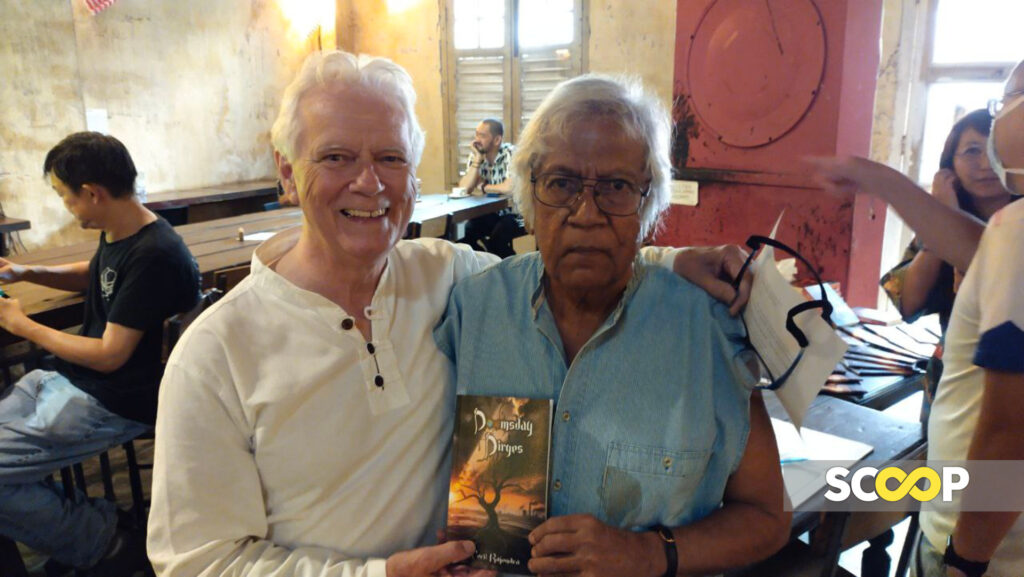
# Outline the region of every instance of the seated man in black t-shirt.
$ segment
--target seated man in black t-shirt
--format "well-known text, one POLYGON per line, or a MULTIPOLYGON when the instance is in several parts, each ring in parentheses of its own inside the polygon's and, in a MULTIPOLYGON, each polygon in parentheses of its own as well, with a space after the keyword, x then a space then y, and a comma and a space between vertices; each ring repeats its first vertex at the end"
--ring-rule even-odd
POLYGON ((66 501, 60 488, 42 481, 47 474, 134 437, 148 429, 155 420, 158 387, 162 373, 161 350, 163 319, 197 305, 200 279, 197 264, 180 237, 167 222, 143 206, 134 194, 135 166, 125 146, 113 137, 87 132, 69 135, 47 154, 43 171, 66 207, 83 228, 101 230, 98 249, 92 260, 58 266, 21 266, 0 258, 0 282, 27 281, 61 289, 85 292, 85 315, 79 336, 46 327, 26 317, 17 299, 0 299, 0 328, 39 345, 57 357, 56 371, 32 371, 0 394, 0 534, 50 555, 53 560, 79 569, 97 567, 97 574, 117 574, 126 563, 145 561, 142 545, 118 526, 116 505, 103 499, 66 501))

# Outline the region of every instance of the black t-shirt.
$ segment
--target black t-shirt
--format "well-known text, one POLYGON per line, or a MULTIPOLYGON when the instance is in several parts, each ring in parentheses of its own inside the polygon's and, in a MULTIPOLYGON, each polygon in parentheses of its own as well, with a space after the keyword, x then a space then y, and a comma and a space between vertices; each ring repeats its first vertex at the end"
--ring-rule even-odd
POLYGON ((77 387, 96 398, 109 410, 126 418, 149 424, 155 423, 158 390, 162 372, 161 352, 164 320, 177 313, 187 311, 197 305, 200 295, 200 274, 195 260, 181 238, 164 219, 160 218, 129 237, 113 243, 106 243, 105 235, 101 234, 99 248, 89 264, 89 286, 86 292, 85 313, 80 335, 95 338, 101 338, 108 322, 143 331, 144 335, 127 362, 117 370, 106 374, 59 359, 55 368, 77 387))

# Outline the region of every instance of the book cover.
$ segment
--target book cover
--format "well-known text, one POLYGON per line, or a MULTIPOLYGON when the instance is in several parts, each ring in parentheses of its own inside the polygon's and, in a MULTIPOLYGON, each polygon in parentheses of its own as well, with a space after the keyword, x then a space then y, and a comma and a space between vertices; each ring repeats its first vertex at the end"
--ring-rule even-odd
POLYGON ((477 551, 471 563, 474 567, 487 568, 509 573, 530 574, 527 565, 530 555, 529 533, 547 518, 547 498, 552 400, 544 399, 460 395, 457 399, 452 472, 450 482, 447 533, 448 540, 468 539, 475 542, 477 551))

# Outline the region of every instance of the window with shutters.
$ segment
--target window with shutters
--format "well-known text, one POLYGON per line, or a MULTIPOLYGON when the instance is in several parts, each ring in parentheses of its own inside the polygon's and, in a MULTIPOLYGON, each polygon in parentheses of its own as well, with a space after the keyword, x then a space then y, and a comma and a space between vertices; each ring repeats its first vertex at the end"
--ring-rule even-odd
POLYGON ((515 143, 534 110, 555 85, 566 79, 579 75, 585 68, 584 39, 584 0, 447 0, 446 116, 447 176, 448 183, 456 183, 465 170, 465 163, 476 126, 485 118, 502 119, 505 129, 504 141, 515 143))
MULTIPOLYGON (((1024 54, 1024 37, 1016 30, 1024 16, 1024 2, 1016 0, 904 0, 896 16, 903 27, 903 19, 912 19, 917 23, 909 30, 905 30, 901 43, 913 47, 914 75, 910 80, 902 156, 898 167, 923 187, 930 189, 947 135, 956 121, 971 111, 987 107, 990 102, 1001 98, 1004 83, 1013 67, 1024 54)), ((883 248, 881 271, 886 271, 897 264, 914 234, 894 212, 890 210, 886 225, 886 242, 883 248)), ((892 307, 887 298, 880 297, 880 308, 892 307)))

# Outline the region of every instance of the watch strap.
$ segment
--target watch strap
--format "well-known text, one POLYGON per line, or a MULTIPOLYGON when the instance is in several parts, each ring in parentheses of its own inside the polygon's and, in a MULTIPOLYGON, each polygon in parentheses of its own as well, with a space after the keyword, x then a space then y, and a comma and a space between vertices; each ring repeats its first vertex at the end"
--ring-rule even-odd
POLYGON ((663 541, 667 565, 664 577, 676 577, 678 566, 678 553, 674 535, 671 530, 663 525, 658 524, 651 528, 663 541))
POLYGON ((947 546, 943 556, 943 563, 947 566, 952 567, 961 571, 968 577, 983 577, 989 566, 989 561, 982 562, 967 560, 960 556, 954 548, 952 536, 950 535, 947 540, 947 546))

